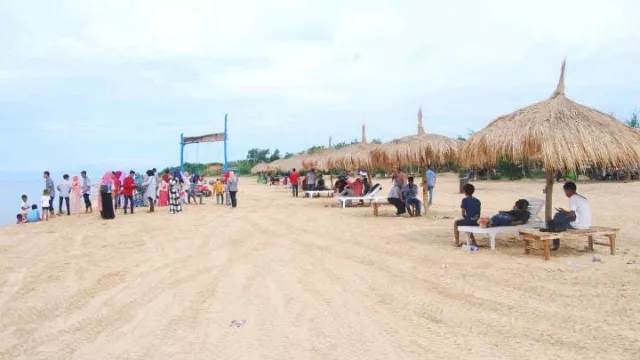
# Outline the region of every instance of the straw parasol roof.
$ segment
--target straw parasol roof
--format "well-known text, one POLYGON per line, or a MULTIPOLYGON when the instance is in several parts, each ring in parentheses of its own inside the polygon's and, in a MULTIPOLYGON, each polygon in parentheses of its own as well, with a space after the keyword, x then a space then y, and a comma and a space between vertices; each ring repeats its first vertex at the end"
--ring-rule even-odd
POLYGON ((577 169, 592 165, 601 166, 617 165, 630 166, 640 163, 640 148, 637 135, 625 125, 610 115, 577 103, 565 96, 565 61, 562 65, 559 81, 556 89, 549 99, 539 102, 498 118, 481 131, 477 132, 464 144, 461 152, 463 162, 469 165, 495 164, 502 155, 514 161, 533 160, 542 164, 547 171, 546 196, 546 220, 551 219, 552 206, 553 176, 554 169, 577 169))
POLYGON ((367 143, 366 132, 366 127, 363 123, 362 128, 362 143, 348 146, 324 154, 318 161, 326 170, 333 169, 353 170, 362 169, 373 169, 374 165, 371 152, 377 145, 367 143))
POLYGON ((264 167, 264 163, 259 163, 252 167, 251 172, 252 174, 256 174, 262 172, 264 167))
POLYGON ((256 165, 251 169, 251 173, 253 174, 262 173, 270 171, 270 169, 269 164, 263 162, 256 165))
POLYGON ((550 98, 497 118, 481 131, 475 133, 464 145, 461 153, 463 162, 469 165, 494 165, 502 155, 516 161, 520 160, 533 159, 540 162, 546 169, 576 169, 591 165, 607 166, 612 165, 634 165, 640 163, 640 150, 637 138, 629 128, 612 116, 572 101, 565 94, 565 62, 563 62, 559 81, 556 89, 550 98))
MULTIPOLYGON (((424 166, 430 163, 443 164, 457 159, 460 141, 441 135, 421 133, 421 134, 403 137, 381 145, 372 151, 373 158, 377 167, 381 167, 387 170, 391 170, 400 167, 424 166)), ((420 125, 418 129, 423 129, 420 125)))
POLYGON ((289 171, 293 169, 293 168, 298 169, 302 169, 302 162, 306 155, 304 154, 300 154, 284 159, 280 159, 273 162, 270 165, 271 168, 278 171, 289 171))
POLYGON ((302 168, 306 170, 316 169, 322 171, 329 171, 330 169, 326 161, 328 155, 329 155, 337 150, 332 147, 325 148, 305 157, 302 161, 302 168))

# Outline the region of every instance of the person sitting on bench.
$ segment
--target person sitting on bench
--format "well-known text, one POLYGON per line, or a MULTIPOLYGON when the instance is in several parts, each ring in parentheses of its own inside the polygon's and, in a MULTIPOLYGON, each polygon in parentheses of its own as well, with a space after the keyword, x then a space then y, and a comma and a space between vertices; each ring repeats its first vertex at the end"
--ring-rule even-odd
POLYGON ((399 217, 406 213, 406 207, 405 203, 402 198, 401 190, 402 190, 399 182, 395 181, 395 177, 393 183, 393 184, 388 195, 387 199, 389 203, 395 206, 397 210, 395 216, 399 217))
POLYGON ((319 174, 318 176, 316 190, 324 191, 329 189, 326 188, 326 187, 324 178, 323 178, 322 174, 319 174))
MULTIPOLYGON (((468 183, 464 185, 463 190, 465 194, 465 198, 463 198, 461 205, 462 215, 462 219, 455 220, 454 225, 455 246, 460 246, 458 226, 478 226, 478 219, 480 218, 481 210, 481 204, 480 200, 474 197, 475 187, 471 184, 468 183)), ((469 234, 473 246, 478 246, 473 233, 469 234)))
POLYGON ((421 210, 420 212, 421 204, 420 200, 417 198, 418 192, 418 186, 414 182, 414 176, 410 176, 408 179, 408 184, 404 186, 403 191, 402 189, 403 197, 405 200, 405 205, 408 212, 411 217, 420 216, 421 210), (413 211, 411 205, 415 205, 415 214, 413 211))
POLYGON ((489 225, 492 226, 514 226, 526 224, 530 217, 529 211, 527 210, 529 206, 529 202, 525 199, 519 199, 515 204, 513 209, 509 211, 500 211, 499 214, 495 215, 491 217, 489 225))
MULTIPOLYGON (((573 182, 566 182, 563 187, 565 196, 569 198, 569 203, 570 209, 567 210, 560 208, 553 218, 551 227, 555 229, 589 229, 591 226, 591 209, 589 201, 583 196, 577 193, 577 185, 573 182)), ((552 250, 557 251, 560 245, 560 239, 554 239, 552 250)))

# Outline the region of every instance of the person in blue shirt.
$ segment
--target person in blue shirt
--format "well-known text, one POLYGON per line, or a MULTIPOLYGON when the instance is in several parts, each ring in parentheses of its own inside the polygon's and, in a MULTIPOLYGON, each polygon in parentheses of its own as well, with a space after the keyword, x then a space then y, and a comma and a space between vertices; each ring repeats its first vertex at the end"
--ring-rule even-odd
POLYGON ((31 208, 31 210, 27 215, 27 222, 38 222, 40 219, 40 213, 36 204, 33 204, 31 208))
POLYGON ((408 212, 410 216, 420 216, 420 212, 421 204, 420 200, 417 198, 418 194, 418 186, 414 182, 414 177, 410 176, 408 179, 408 184, 402 189, 403 197, 405 200, 405 205, 408 212), (411 205, 415 205, 415 214, 412 210, 411 205))
MULTIPOLYGON (((480 217, 481 209, 481 202, 476 198, 473 195, 475 191, 475 187, 471 184, 465 184, 463 188, 465 195, 461 203, 462 217, 454 222, 454 227, 455 245, 459 247, 461 244, 459 240, 459 235, 458 226, 478 226, 478 221, 480 217)), ((478 246, 474 236, 471 232, 470 237, 474 246, 478 246)))
POLYGON ((433 190, 436 184, 436 174, 434 170, 433 171, 432 166, 429 166, 427 172, 426 170, 427 187, 429 199, 428 200, 428 205, 431 206, 433 202, 433 190))

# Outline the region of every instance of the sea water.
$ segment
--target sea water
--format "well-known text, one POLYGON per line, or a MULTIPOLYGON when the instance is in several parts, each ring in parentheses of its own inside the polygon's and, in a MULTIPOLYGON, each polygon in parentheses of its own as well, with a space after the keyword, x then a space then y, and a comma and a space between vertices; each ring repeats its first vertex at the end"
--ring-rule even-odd
MULTIPOLYGON (((45 186, 45 181, 42 176, 42 173, 0 173, 0 226, 13 225, 16 221, 16 214, 20 213, 20 207, 22 203, 21 196, 27 194, 29 205, 36 204, 39 209, 41 204, 40 200, 45 186)), ((54 184, 57 186, 59 181, 63 181, 61 175, 59 180, 53 175, 54 184)), ((54 205, 57 213, 58 207, 57 193, 55 198, 54 205)), ((92 179, 92 184, 95 185, 97 180, 92 179)))

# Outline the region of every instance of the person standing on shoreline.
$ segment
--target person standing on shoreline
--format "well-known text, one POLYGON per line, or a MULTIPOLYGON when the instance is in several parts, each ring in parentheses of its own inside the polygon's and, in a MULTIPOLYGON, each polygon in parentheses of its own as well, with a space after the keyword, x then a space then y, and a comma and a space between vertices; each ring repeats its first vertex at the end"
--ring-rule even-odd
POLYGON ((65 203, 67 211, 67 216, 71 215, 70 206, 70 202, 71 186, 69 183, 69 175, 65 174, 62 182, 58 184, 57 188, 59 197, 59 210, 58 215, 62 215, 62 210, 63 202, 65 203))
POLYGON ((81 206, 80 202, 82 197, 82 187, 79 180, 79 176, 73 176, 71 186, 71 196, 70 201, 71 209, 71 213, 75 215, 80 213, 81 206))
POLYGON ((125 216, 127 213, 127 208, 130 204, 131 214, 134 214, 134 198, 133 200, 134 191, 136 188, 136 184, 134 179, 135 171, 131 170, 128 177, 124 179, 122 187, 122 193, 124 197, 124 206, 123 208, 125 216))
POLYGON ((90 199, 91 189, 92 183, 91 185, 91 180, 87 177, 87 172, 83 170, 81 173, 82 181, 82 195, 84 200, 85 206, 85 212, 88 213, 92 213, 92 204, 90 199))
POLYGON ((98 205, 101 217, 106 220, 110 220, 115 218, 114 206, 112 194, 113 188, 113 175, 111 171, 106 171, 103 176, 100 183, 98 205))
POLYGON ((47 218, 54 218, 55 216, 54 205, 53 205, 55 197, 55 186, 53 181, 50 176, 50 172, 48 171, 44 171, 43 176, 45 180, 45 188, 48 192, 50 199, 48 208, 50 209, 50 214, 48 214, 47 218))

